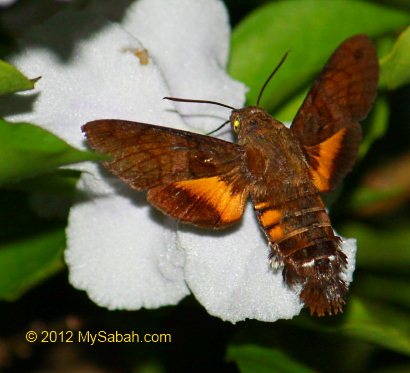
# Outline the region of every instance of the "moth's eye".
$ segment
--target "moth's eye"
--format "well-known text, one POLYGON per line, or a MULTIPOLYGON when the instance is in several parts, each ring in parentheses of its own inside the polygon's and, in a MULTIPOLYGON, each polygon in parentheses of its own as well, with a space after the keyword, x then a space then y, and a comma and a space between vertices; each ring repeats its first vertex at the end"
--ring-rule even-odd
POLYGON ((234 131, 237 132, 238 132, 240 125, 240 123, 238 119, 235 119, 233 125, 234 131))

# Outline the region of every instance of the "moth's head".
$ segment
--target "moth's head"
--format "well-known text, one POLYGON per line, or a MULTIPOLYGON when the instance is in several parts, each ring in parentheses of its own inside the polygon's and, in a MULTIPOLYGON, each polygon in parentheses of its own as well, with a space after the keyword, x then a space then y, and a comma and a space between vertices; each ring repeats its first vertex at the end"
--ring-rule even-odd
POLYGON ((236 109, 232 111, 230 118, 231 127, 234 133, 238 135, 242 131, 247 128, 253 127, 257 124, 261 117, 267 115, 264 109, 254 106, 250 106, 240 109, 236 109))

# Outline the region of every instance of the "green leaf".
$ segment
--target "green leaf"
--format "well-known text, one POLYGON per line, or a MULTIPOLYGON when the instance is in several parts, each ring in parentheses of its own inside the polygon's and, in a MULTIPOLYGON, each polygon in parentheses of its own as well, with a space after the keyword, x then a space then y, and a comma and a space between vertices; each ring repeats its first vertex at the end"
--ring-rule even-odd
POLYGON ((399 309, 387 306, 377 302, 366 302, 361 299, 351 297, 349 300, 349 308, 345 322, 339 329, 343 334, 371 342, 392 350, 409 355, 410 355, 410 318, 408 314, 400 311, 399 309))
POLYGON ((346 210, 353 212, 361 212, 365 209, 373 206, 378 203, 383 202, 387 202, 390 200, 400 196, 407 192, 407 189, 404 187, 395 187, 395 188, 379 190, 364 186, 360 186, 354 190, 348 202, 346 210))
POLYGON ((354 290, 355 294, 359 294, 363 297, 370 299, 387 302, 406 307, 410 310, 410 281, 403 276, 385 276, 378 274, 359 273, 357 280, 354 283, 354 290))
POLYGON ((399 272, 407 273, 410 267, 410 229, 409 231, 410 222, 403 221, 400 225, 396 224, 394 228, 379 229, 357 223, 353 224, 349 224, 338 227, 339 233, 345 237, 352 237, 356 238, 358 242, 357 265, 360 268, 376 269, 385 271, 392 270, 395 272, 399 272))
POLYGON ((295 319, 293 322, 301 327, 316 331, 332 333, 335 337, 343 335, 358 340, 366 341, 378 346, 398 352, 403 354, 410 355, 410 318, 409 314, 396 307, 388 306, 380 302, 366 300, 350 295, 348 299, 344 314, 340 316, 337 324, 326 323, 316 319, 305 317, 295 319))
POLYGON ((38 79, 33 79, 31 80, 26 77, 13 66, 1 60, 0 61, 0 95, 8 94, 19 91, 29 90, 34 88, 35 83, 38 79))
POLYGON ((381 79, 388 89, 395 89, 403 85, 410 83, 410 27, 408 27, 398 38, 389 54, 382 59, 380 64, 381 66, 381 79))
POLYGON ((364 136, 360 145, 359 152, 359 158, 363 158, 367 153, 373 143, 384 135, 387 130, 390 111, 388 103, 385 97, 380 97, 376 102, 370 116, 363 125, 364 129, 364 136))
POLYGON ((66 197, 72 197, 75 192, 75 188, 78 180, 82 172, 79 171, 63 169, 64 170, 59 170, 43 175, 38 175, 29 179, 29 183, 25 180, 4 185, 3 189, 31 192, 39 192, 66 197))
POLYGON ((285 123, 291 124, 298 110, 301 106, 308 92, 307 88, 300 93, 291 98, 285 103, 277 110, 275 112, 275 118, 285 123))
POLYGON ((23 292, 32 287, 48 276, 55 273, 63 267, 62 254, 65 244, 65 237, 64 228, 59 228, 46 233, 39 234, 32 237, 26 237, 20 240, 0 245, 0 299, 12 300, 20 296, 23 292))
POLYGON ((258 93, 264 82, 286 51, 292 50, 284 64, 267 87, 262 100, 262 106, 268 110, 276 109, 290 98, 301 92, 311 81, 341 41, 354 34, 363 33, 375 37, 395 31, 398 27, 407 26, 410 18, 407 13, 380 6, 369 2, 351 1, 332 1, 326 2, 315 0, 274 2, 260 8, 243 20, 233 31, 231 58, 229 70, 233 77, 246 83, 250 88, 248 103, 255 104, 258 93))
POLYGON ((280 350, 267 348, 254 345, 242 345, 238 346, 229 346, 227 353, 227 359, 236 363, 242 373, 261 373, 282 372, 284 373, 288 372, 309 373, 313 371, 297 362, 280 350))
POLYGON ((0 119, 0 147, 1 151, 0 164, 0 185, 32 177, 39 174, 47 173, 60 166, 87 160, 94 160, 101 159, 101 156, 90 152, 80 151, 72 147, 54 135, 34 125, 27 123, 10 123, 0 119))

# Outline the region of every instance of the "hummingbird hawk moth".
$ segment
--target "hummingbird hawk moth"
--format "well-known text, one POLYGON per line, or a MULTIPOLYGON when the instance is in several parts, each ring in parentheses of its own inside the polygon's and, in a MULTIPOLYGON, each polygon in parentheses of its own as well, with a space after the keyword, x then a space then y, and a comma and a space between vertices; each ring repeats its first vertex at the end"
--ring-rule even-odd
POLYGON ((258 219, 271 248, 270 260, 273 266, 282 269, 284 281, 290 286, 301 284, 300 300, 310 309, 310 313, 320 316, 341 312, 348 286, 340 276, 347 263, 346 255, 341 251, 341 239, 335 235, 319 193, 333 190, 351 169, 356 158, 361 135, 360 121, 366 117, 375 98, 378 79, 378 62, 374 46, 366 35, 356 35, 343 42, 335 51, 312 86, 289 129, 257 105, 238 109, 221 104, 232 109, 229 121, 237 139, 236 144, 208 136, 149 124, 111 119, 94 120, 81 127, 91 147, 97 151, 111 156, 112 160, 103 162, 104 166, 134 189, 141 191, 147 190, 147 199, 150 204, 179 221, 205 228, 221 229, 235 223, 241 218, 246 201, 250 196, 258 219))

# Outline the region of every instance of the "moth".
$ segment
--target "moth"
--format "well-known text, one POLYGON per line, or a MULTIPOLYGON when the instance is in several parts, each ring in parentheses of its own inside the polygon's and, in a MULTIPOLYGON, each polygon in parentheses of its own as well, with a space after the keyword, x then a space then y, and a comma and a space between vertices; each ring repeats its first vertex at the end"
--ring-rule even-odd
POLYGON ((310 313, 320 315, 341 313, 348 287, 340 275, 347 265, 347 258, 341 250, 341 239, 335 235, 320 194, 334 189, 351 169, 356 158, 361 137, 360 123, 367 115, 376 96, 379 69, 375 48, 367 35, 356 35, 346 40, 336 49, 309 91, 290 128, 273 118, 258 105, 237 109, 221 104, 232 109, 229 122, 238 139, 236 143, 227 142, 213 137, 149 124, 111 119, 94 120, 81 127, 90 145, 94 150, 111 156, 111 160, 103 162, 104 167, 138 191, 147 191, 147 199, 150 204, 178 221, 205 228, 220 229, 231 225, 241 219, 246 201, 250 197, 257 217, 269 243, 271 251, 270 260, 273 267, 282 269, 283 279, 288 286, 301 285, 300 300, 310 309, 310 313))

